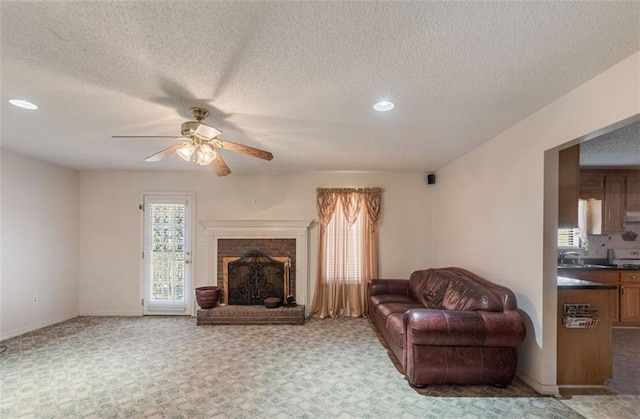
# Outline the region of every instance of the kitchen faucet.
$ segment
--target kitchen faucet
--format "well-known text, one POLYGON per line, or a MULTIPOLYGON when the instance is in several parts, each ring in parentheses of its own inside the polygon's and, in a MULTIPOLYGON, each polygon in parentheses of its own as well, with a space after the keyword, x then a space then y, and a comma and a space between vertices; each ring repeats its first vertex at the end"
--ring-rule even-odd
POLYGON ((581 260, 583 255, 581 253, 574 251, 562 251, 560 254, 559 264, 564 264, 565 262, 565 257, 571 255, 579 256, 578 257, 578 265, 582 265, 581 260))

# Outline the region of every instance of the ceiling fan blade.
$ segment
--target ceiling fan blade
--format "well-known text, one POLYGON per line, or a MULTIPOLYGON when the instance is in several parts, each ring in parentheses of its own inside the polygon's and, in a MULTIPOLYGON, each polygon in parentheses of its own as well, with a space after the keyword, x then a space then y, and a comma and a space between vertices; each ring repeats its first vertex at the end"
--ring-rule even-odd
POLYGON ((245 145, 239 144, 224 140, 216 139, 215 141, 216 145, 220 147, 225 149, 242 153, 255 157, 269 161, 273 159, 272 153, 245 145))
POLYGON ((213 127, 207 125, 203 123, 200 123, 198 127, 194 132, 196 135, 208 140, 210 140, 216 137, 222 133, 222 132, 213 127))
POLYGON ((211 162, 211 165, 218 176, 226 176, 230 174, 231 172, 230 168, 228 166, 219 153, 217 153, 217 155, 215 159, 211 162))
POLYGON ((146 158, 144 160, 148 162, 154 162, 159 161, 165 158, 183 146, 183 144, 176 144, 165 149, 146 158))

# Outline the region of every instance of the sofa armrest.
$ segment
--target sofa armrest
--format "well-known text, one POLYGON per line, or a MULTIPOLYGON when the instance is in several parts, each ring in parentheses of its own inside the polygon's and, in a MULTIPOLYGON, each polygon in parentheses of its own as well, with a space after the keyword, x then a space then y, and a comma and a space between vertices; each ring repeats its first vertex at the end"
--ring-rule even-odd
POLYGON ((474 311, 464 311, 421 309, 411 309, 404 314, 404 325, 406 333, 407 344, 441 346, 497 346, 506 347, 519 345, 524 339, 526 332, 525 325, 517 311, 494 312, 474 311))
POLYGON ((368 295, 371 296, 383 294, 392 294, 409 295, 409 280, 405 279, 370 279, 368 282, 368 295))

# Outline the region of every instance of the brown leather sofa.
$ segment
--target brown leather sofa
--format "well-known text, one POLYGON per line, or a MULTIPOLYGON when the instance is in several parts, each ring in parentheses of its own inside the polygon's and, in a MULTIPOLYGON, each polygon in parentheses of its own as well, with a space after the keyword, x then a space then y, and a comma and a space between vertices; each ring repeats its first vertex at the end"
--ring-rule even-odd
POLYGON ((515 295, 508 288, 495 284, 461 268, 423 269, 413 272, 408 280, 388 279, 373 279, 368 282, 368 315, 400 363, 410 384, 417 388, 432 384, 490 384, 498 386, 507 386, 513 381, 517 364, 516 347, 524 340, 526 329, 518 312, 515 295))

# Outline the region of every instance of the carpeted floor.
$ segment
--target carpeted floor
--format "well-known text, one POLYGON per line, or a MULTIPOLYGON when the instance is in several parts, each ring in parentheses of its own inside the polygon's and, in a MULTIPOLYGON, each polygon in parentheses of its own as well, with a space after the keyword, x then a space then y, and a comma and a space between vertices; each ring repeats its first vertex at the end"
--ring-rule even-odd
POLYGON ((0 355, 0 418, 254 418, 258 417, 355 418, 581 418, 580 414, 552 397, 541 397, 519 381, 507 389, 478 386, 474 388, 439 388, 423 394, 410 387, 396 367, 366 319, 310 320, 303 326, 196 326, 194 318, 180 317, 105 318, 89 317, 76 319, 5 341, 9 349, 0 355))

